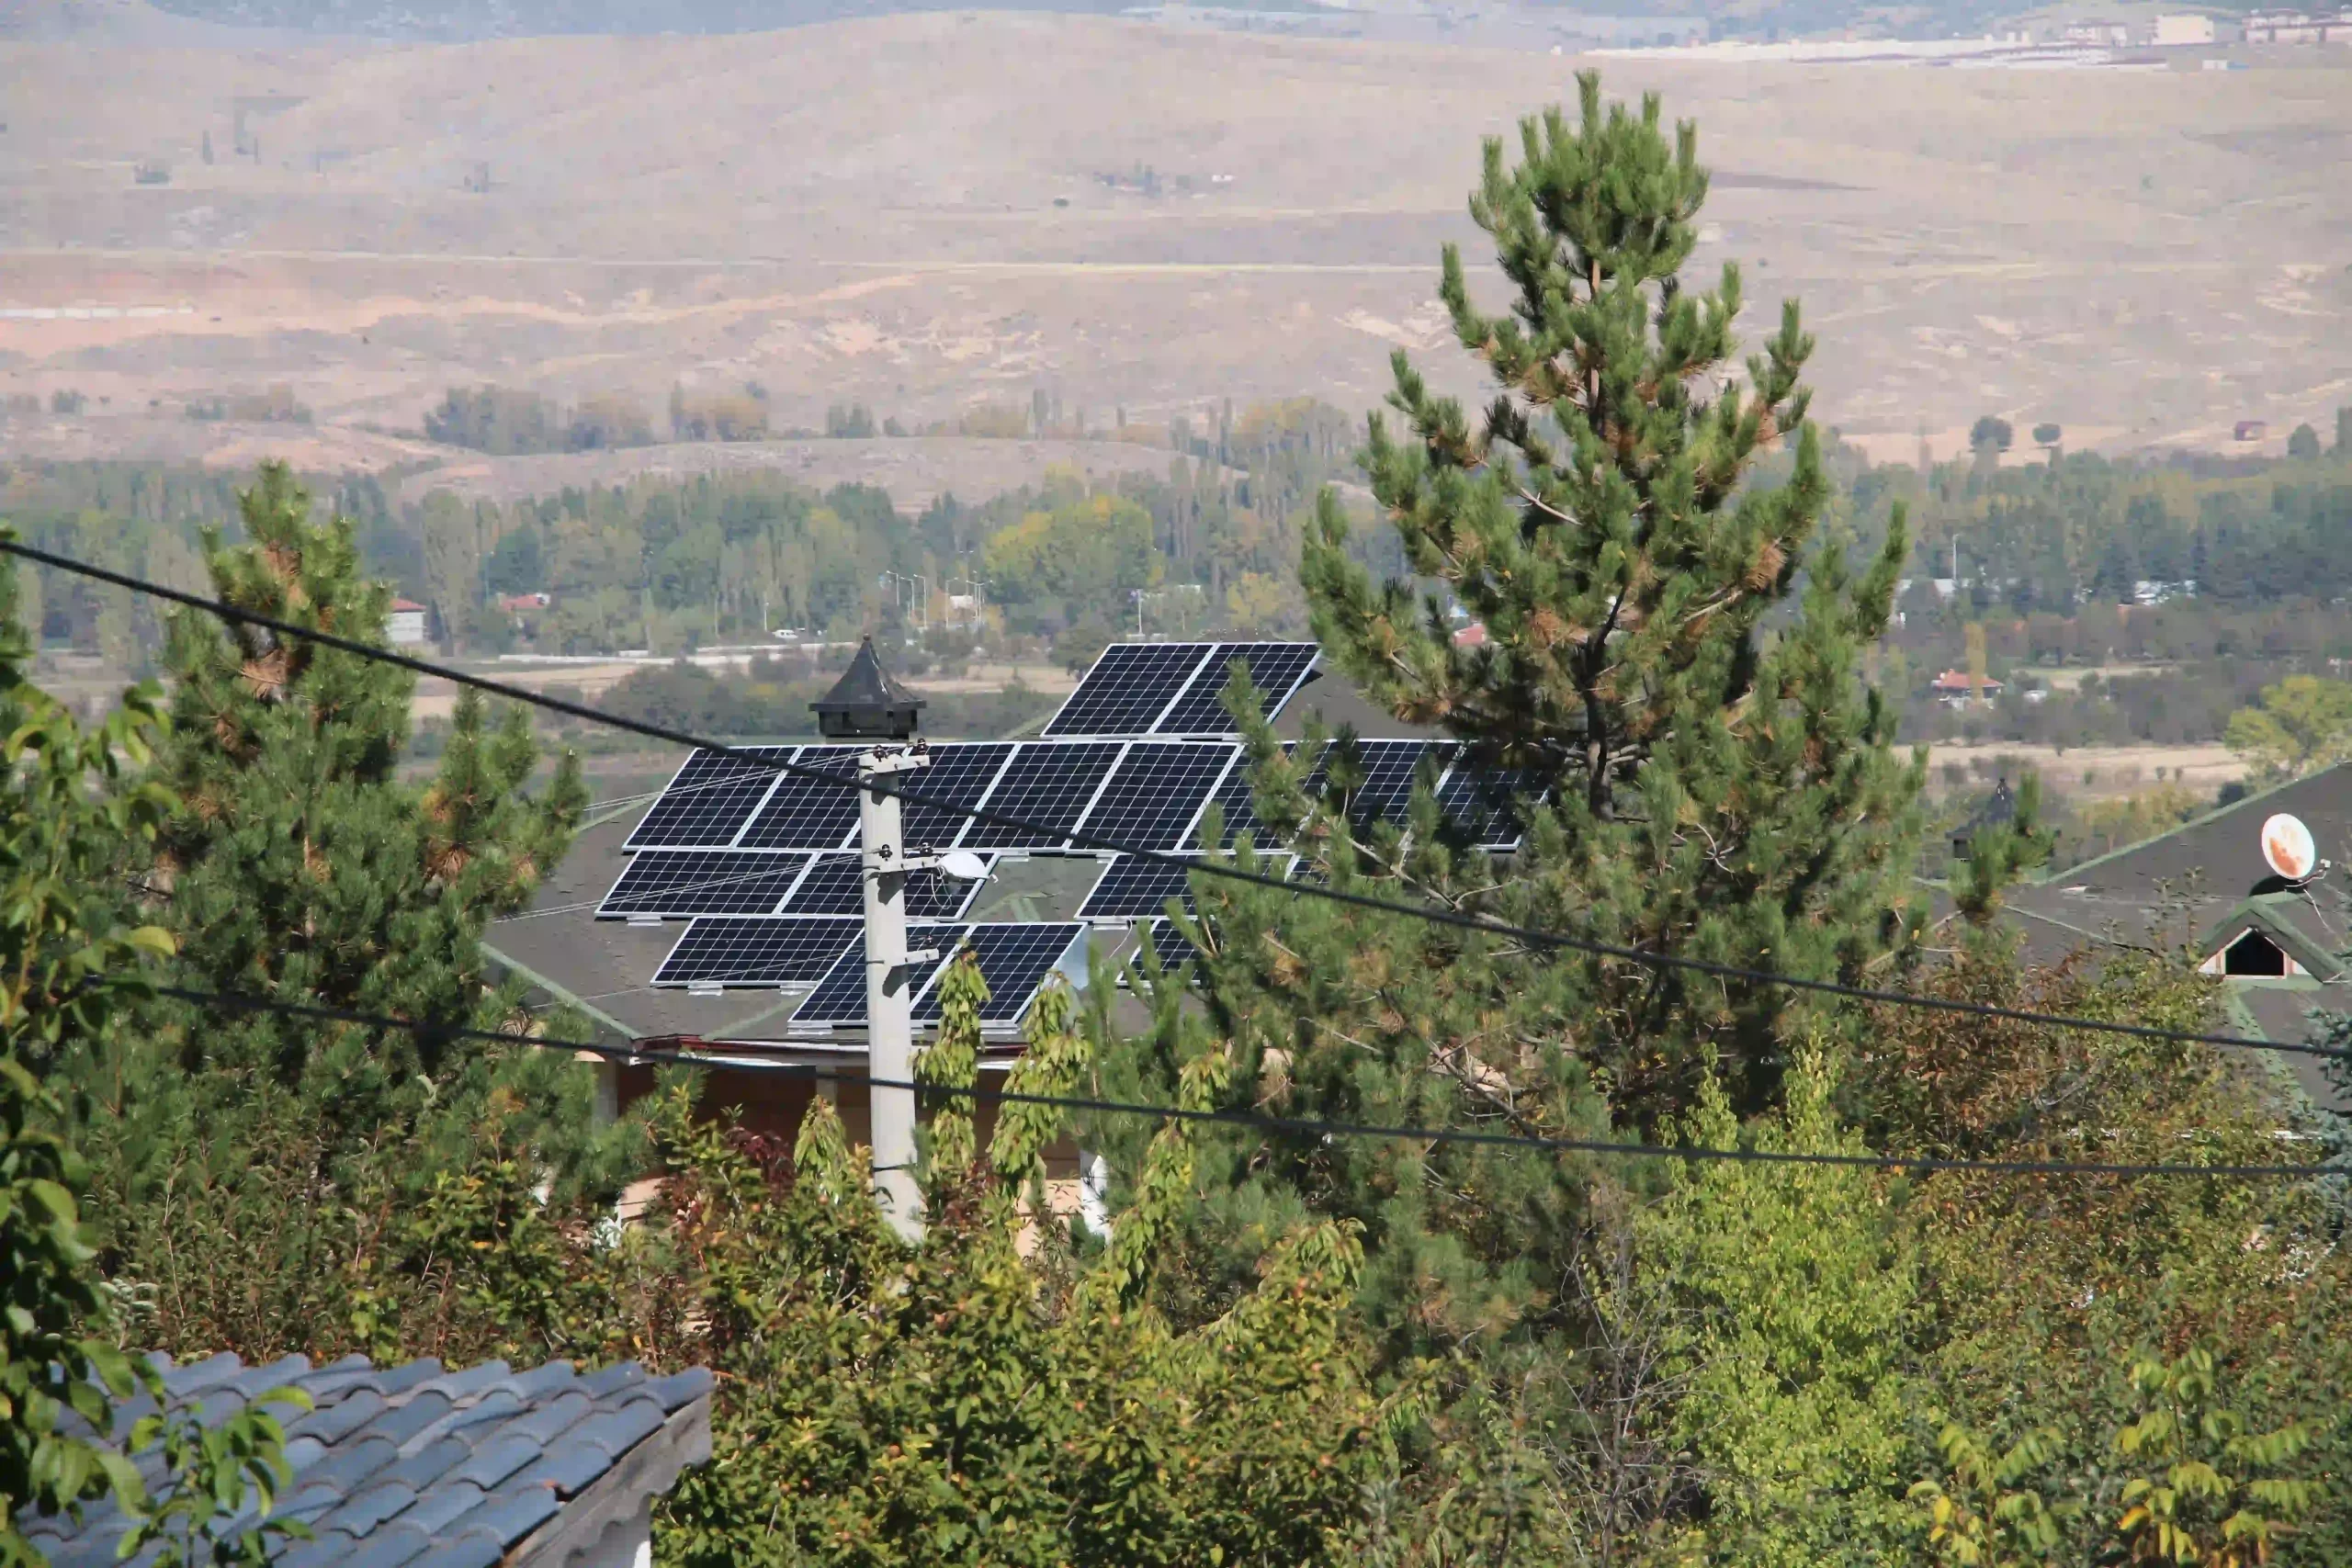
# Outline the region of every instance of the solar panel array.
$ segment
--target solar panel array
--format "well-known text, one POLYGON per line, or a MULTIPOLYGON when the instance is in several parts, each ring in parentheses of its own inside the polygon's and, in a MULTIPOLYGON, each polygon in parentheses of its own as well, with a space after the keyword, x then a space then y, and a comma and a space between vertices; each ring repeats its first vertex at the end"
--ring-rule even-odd
MULTIPOLYGON (((1164 960, 1189 952, 1165 910, 1193 908, 1187 867, 1141 861, 1077 841, 1089 837, 1186 855, 1199 849, 1205 807, 1218 805, 1225 823, 1219 849, 1265 833, 1254 812, 1249 763, 1222 700, 1235 663, 1244 661, 1272 716, 1295 697, 1311 674, 1317 649, 1306 642, 1119 643, 1105 650, 1035 741, 942 744, 930 750, 930 766, 900 776, 904 787, 941 803, 904 805, 903 837, 910 852, 970 850, 983 856, 1072 853, 1103 857, 1105 869, 1071 921, 958 924, 983 885, 919 871, 905 883, 910 948, 935 952, 906 973, 917 1023, 937 1022, 939 969, 962 944, 973 946, 993 995, 983 1020, 993 1027, 1017 1022, 1048 974, 1080 956, 1088 923, 1148 923, 1164 960), (1022 818, 1035 827, 1016 829, 967 816, 964 807, 1022 818)), ((849 779, 861 748, 813 744, 693 754, 625 842, 634 858, 597 909, 599 919, 690 920, 652 979, 655 987, 808 988, 790 1018, 795 1032, 863 1026, 865 1011, 857 790, 777 770, 776 761, 849 779)), ((1542 788, 1533 772, 1476 766, 1450 741, 1361 740, 1344 765, 1329 750, 1308 770, 1307 789, 1321 790, 1340 764, 1351 829, 1363 834, 1383 820, 1402 826, 1416 784, 1433 785, 1440 810, 1458 838, 1498 852, 1517 846, 1516 802, 1542 788)))

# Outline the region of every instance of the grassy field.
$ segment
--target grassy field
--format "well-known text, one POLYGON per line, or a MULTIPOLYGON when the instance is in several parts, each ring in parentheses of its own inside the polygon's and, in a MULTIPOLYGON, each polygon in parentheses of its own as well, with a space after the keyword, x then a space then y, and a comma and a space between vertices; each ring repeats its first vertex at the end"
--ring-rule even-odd
MULTIPOLYGON (((204 438, 206 460, 242 464, 274 443, 315 445, 322 464, 428 461, 399 432, 449 384, 497 379, 565 397, 627 390, 658 412, 673 384, 766 387, 779 423, 821 425, 826 405, 854 399, 916 421, 1050 387, 1097 427, 1236 400, 1313 392, 1354 408, 1378 400, 1391 348, 1408 346, 1464 390, 1472 384, 1432 295, 1440 243, 1476 238, 1463 211, 1481 136, 1573 91, 1574 59, 1478 50, 1273 39, 1075 17, 936 13, 735 38, 547 39, 446 47, 308 41, 179 48, 0 42, 9 123, 0 152, 0 393, 81 389, 93 400, 82 420, 0 425, 0 454, 63 442, 112 450, 192 396, 290 383, 318 423, 204 438), (138 184, 141 162, 168 165, 168 184, 138 184), (240 113, 259 155, 232 152, 240 113)), ((1668 117, 1695 116, 1715 179, 1697 270, 1743 260, 1754 332, 1787 293, 1804 297, 1820 338, 1817 412, 1889 457, 1952 447, 1978 412, 2066 424, 2076 446, 2224 445, 2233 421, 2267 418, 2270 446, 2352 397, 2351 58, 2326 67, 2211 73, 2023 72, 1609 62, 1612 91, 1661 90, 1668 117)))

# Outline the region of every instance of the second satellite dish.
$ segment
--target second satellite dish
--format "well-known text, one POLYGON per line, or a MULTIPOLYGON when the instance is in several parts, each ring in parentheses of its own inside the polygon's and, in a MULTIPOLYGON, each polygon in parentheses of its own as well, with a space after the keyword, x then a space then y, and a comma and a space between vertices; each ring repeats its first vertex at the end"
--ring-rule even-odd
POLYGON ((2276 814, 2265 820, 2260 834, 2263 855, 2273 871, 2289 881, 2300 882, 2309 878, 2318 864, 2314 840, 2308 827, 2291 814, 2276 814))

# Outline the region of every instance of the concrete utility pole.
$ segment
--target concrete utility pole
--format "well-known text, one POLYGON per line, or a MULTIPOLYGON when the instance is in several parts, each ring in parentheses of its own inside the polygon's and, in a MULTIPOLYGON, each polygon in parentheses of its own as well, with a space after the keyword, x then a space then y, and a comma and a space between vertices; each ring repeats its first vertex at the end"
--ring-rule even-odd
POLYGON ((878 745, 859 759, 869 1066, 869 1113, 875 1192, 888 1218, 904 1239, 915 1242, 922 1235, 921 1196, 915 1179, 915 1098, 911 1088, 885 1087, 885 1083, 908 1084, 912 1077, 911 987, 917 963, 938 954, 908 953, 904 889, 909 870, 902 840, 900 803, 896 795, 871 787, 928 765, 929 756, 918 748, 878 745))
MULTIPOLYGON (((913 739, 923 703, 884 671, 869 638, 865 639, 834 689, 813 704, 821 734, 831 739, 875 742, 859 758, 869 1073, 873 1079, 911 1083, 912 1054, 910 989, 923 956, 906 951, 905 882, 911 866, 903 846, 900 800, 890 790, 892 779, 928 765, 928 753, 913 739)), ((885 1089, 878 1082, 869 1087, 870 1137, 876 1197, 899 1235, 912 1242, 922 1235, 919 1189, 915 1179, 915 1101, 911 1088, 885 1089)), ((922 857, 920 865, 937 864, 934 857, 922 857)))

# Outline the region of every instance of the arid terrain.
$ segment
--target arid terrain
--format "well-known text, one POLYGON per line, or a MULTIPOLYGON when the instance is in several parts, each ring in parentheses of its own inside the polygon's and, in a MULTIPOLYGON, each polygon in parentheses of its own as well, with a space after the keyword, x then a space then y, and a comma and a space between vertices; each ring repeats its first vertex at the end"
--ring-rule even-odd
MULTIPOLYGON (((1048 388, 1093 428, 1153 422, 1218 400, 1314 394, 1352 409, 1375 403, 1398 345, 1465 390, 1472 384, 1432 295, 1442 243, 1478 241, 1463 210, 1482 136, 1574 91, 1575 58, 1192 31, 1102 19, 994 14, 906 16, 738 38, 546 39, 432 47, 200 31, 196 45, 0 42, 0 394, 87 393, 70 432, 21 416, 0 427, 0 452, 75 443, 118 450, 190 399, 289 384, 316 423, 205 434, 195 455, 225 465, 300 443, 324 466, 411 467, 433 456, 403 436, 447 386, 493 380, 564 399, 627 392, 659 418, 672 388, 765 388, 779 425, 821 426, 827 406, 855 400, 913 424, 1048 388)), ((1661 91, 1668 117, 1695 117, 1714 180, 1697 269, 1744 263, 1751 335, 1794 293, 1819 335, 1817 412, 1884 458, 1954 449, 1977 413, 2064 423, 2074 446, 2225 446, 2236 420, 2267 420, 2267 447, 2352 397, 2352 51, 2337 65, 2233 71, 1973 71, 1608 61, 1612 92, 1661 91)), ((534 481, 631 464, 599 455, 526 470, 534 481)), ((476 464, 468 484, 509 488, 476 464)))

